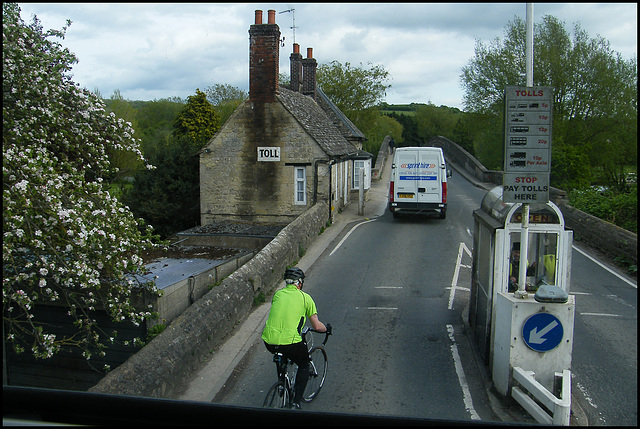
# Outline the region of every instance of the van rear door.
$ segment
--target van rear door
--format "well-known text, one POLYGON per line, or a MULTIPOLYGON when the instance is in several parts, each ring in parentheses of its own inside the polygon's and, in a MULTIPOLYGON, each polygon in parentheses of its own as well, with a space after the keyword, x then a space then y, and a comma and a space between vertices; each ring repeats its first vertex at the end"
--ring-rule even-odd
POLYGON ((418 200, 419 203, 442 203, 442 198, 441 194, 442 190, 440 177, 441 171, 438 153, 433 151, 418 151, 418 165, 417 174, 418 178, 417 182, 418 200))
POLYGON ((396 197, 396 202, 407 203, 417 203, 418 199, 417 182, 416 178, 417 172, 415 166, 417 165, 418 159, 417 151, 409 150, 403 151, 399 150, 396 153, 395 165, 397 172, 395 185, 396 197))
POLYGON ((398 202, 417 203, 439 203, 442 201, 441 196, 441 187, 439 178, 440 170, 439 166, 440 164, 438 154, 431 151, 415 150, 397 151, 397 180, 395 184, 396 197, 398 202))

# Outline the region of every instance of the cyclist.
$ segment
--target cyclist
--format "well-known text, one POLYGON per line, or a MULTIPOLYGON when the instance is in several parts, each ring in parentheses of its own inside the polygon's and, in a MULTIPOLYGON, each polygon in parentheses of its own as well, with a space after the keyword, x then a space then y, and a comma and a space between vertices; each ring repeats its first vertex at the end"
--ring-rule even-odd
POLYGON ((307 293, 302 291, 305 276, 304 271, 297 267, 286 269, 284 275, 286 286, 275 293, 272 299, 272 305, 262 335, 267 350, 272 353, 279 352, 293 361, 298 367, 294 388, 293 407, 299 409, 302 396, 308 380, 310 371, 309 365, 310 359, 306 345, 302 342, 301 330, 305 323, 306 318, 309 318, 312 328, 320 332, 332 332, 329 324, 325 325, 319 321, 315 304, 311 296, 307 293))

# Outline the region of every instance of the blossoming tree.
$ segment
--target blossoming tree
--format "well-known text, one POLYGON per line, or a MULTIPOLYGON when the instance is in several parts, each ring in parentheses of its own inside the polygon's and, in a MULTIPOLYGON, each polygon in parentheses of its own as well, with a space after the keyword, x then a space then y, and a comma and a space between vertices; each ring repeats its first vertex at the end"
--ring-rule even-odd
POLYGON ((140 254, 143 248, 152 246, 151 231, 138 222, 128 208, 108 193, 106 180, 114 173, 108 157, 108 150, 131 151, 144 164, 138 141, 133 136, 131 125, 107 113, 100 98, 75 84, 69 73, 77 58, 53 38, 64 38, 66 28, 44 32, 36 16, 29 25, 21 19, 18 4, 3 4, 3 306, 4 338, 18 353, 28 349, 38 358, 50 358, 63 347, 80 347, 87 360, 93 355, 104 355, 105 342, 114 340, 113 333, 102 332, 95 320, 95 310, 106 311, 114 321, 128 321, 138 324, 151 315, 148 310, 133 307, 131 298, 136 291, 146 290, 157 294, 154 284, 137 282, 144 267, 140 254), (68 319, 60 322, 74 326, 74 334, 61 338, 51 333, 48 325, 34 317, 34 308, 43 302, 68 307, 68 319))

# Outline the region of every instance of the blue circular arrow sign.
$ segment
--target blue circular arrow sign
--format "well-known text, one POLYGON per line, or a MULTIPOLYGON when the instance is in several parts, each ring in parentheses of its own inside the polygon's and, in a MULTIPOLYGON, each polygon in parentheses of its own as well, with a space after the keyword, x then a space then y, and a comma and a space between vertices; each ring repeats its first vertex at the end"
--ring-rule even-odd
POLYGON ((528 318, 524 323, 522 333, 524 341, 528 347, 535 351, 542 352, 550 351, 559 345, 563 337, 563 327, 559 319, 550 313, 536 313, 528 318))

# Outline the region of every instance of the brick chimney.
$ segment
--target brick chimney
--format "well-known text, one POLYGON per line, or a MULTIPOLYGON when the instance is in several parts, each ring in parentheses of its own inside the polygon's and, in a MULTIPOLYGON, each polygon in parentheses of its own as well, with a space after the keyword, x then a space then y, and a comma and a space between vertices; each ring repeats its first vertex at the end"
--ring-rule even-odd
POLYGON ((302 56, 300 53, 300 48, 299 44, 295 43, 293 45, 293 52, 290 57, 290 68, 291 86, 291 90, 295 92, 300 92, 302 83, 302 56))
POLYGON ((307 48, 307 58, 302 60, 303 78, 302 89, 302 93, 311 97, 315 100, 316 96, 316 75, 317 61, 313 57, 313 48, 307 48))
POLYGON ((250 37, 249 70, 249 100, 252 102, 275 102, 275 96, 279 89, 279 47, 280 33, 278 25, 275 22, 275 10, 268 10, 268 24, 262 24, 262 10, 255 10, 255 24, 250 27, 249 33, 250 37))

